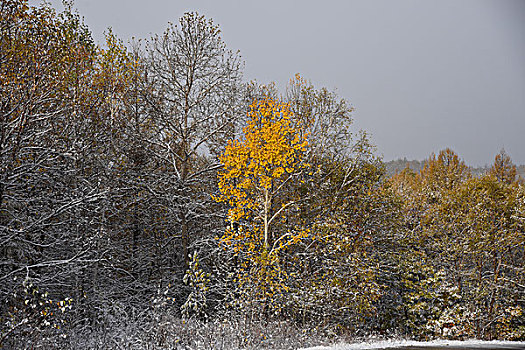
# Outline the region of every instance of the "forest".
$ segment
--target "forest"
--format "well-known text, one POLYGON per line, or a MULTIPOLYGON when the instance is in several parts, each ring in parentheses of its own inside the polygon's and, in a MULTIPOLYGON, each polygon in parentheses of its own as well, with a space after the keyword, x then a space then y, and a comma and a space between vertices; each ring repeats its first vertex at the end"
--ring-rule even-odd
POLYGON ((485 173, 474 174, 455 151, 447 148, 429 156, 418 170, 406 166, 390 175, 367 134, 353 127, 353 105, 329 89, 319 88, 299 74, 291 78, 285 93, 273 85, 244 81, 241 54, 226 47, 218 24, 196 13, 187 13, 159 35, 125 44, 108 29, 104 47, 97 45, 81 16, 69 7, 60 13, 45 4, 34 7, 23 0, 1 0, 0 9, 0 349, 183 349, 294 348, 343 339, 374 337, 419 339, 490 339, 525 340, 525 185, 510 157, 502 150, 485 173))

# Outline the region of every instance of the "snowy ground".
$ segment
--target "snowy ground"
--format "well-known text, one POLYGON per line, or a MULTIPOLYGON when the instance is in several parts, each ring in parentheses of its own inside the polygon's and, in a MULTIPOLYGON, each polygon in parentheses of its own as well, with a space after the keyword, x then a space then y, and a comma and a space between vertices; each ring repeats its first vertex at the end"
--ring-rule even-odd
POLYGON ((433 350, 450 350, 457 349, 461 350, 480 349, 486 350, 491 349, 525 349, 525 342, 497 341, 481 341, 477 340, 457 341, 438 340, 438 341, 427 342, 407 341, 379 341, 348 344, 339 344, 331 346, 321 346, 304 349, 302 350, 356 350, 379 349, 407 349, 414 350, 418 349, 433 350))

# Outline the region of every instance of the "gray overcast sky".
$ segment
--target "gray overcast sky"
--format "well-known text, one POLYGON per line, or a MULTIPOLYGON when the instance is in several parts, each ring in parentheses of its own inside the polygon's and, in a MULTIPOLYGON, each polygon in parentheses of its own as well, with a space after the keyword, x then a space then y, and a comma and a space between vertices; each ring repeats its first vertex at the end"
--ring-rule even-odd
MULTIPOLYGON (((445 147, 451 147, 470 165, 481 165, 492 163, 494 156, 503 146, 516 164, 525 164, 525 1, 521 0, 410 0, 308 1, 269 0, 263 1, 233 0, 78 0, 74 4, 91 29, 96 40, 102 43, 104 30, 110 26, 125 42, 132 37, 147 38, 152 33, 162 33, 170 22, 176 23, 185 11, 197 11, 214 20, 222 29, 224 39, 230 49, 239 50, 246 62, 245 79, 266 82, 274 81, 282 88, 297 71, 319 87, 324 86, 333 89, 355 106, 355 127, 371 132, 373 142, 386 160, 398 158, 423 159, 445 147)), ((52 5, 61 10, 60 1, 52 0, 52 5)))

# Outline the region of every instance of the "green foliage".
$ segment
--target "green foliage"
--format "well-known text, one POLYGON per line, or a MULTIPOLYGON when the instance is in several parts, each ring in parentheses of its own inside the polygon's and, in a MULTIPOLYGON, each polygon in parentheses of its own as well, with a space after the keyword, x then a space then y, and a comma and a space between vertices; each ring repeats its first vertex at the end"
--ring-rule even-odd
POLYGON ((509 159, 498 154, 492 172, 480 177, 471 177, 458 157, 451 150, 445 150, 437 157, 431 156, 423 170, 417 174, 406 171, 394 176, 390 183, 403 201, 404 214, 407 233, 405 242, 408 252, 419 252, 415 259, 407 260, 405 271, 413 271, 424 276, 416 279, 421 286, 404 283, 401 290, 408 313, 406 317, 408 329, 416 335, 426 337, 445 336, 455 338, 469 337, 490 338, 514 338, 519 332, 523 319, 520 312, 524 305, 519 296, 522 290, 525 243, 525 228, 521 219, 523 188, 514 181, 515 175, 509 159), (459 297, 452 305, 444 298, 442 292, 452 289, 459 297), (416 302, 421 298, 433 300, 434 305, 416 302), (438 273, 442 276, 437 281, 433 276, 438 273), (415 300, 412 290, 416 286, 415 300))
POLYGON ((5 302, 7 305, 7 313, 0 318, 3 327, 0 336, 0 344, 7 342, 11 339, 19 337, 43 335, 47 333, 65 334, 61 332, 61 328, 68 325, 68 313, 72 308, 74 304, 72 298, 67 297, 63 300, 52 299, 49 293, 38 288, 28 276, 22 283, 5 302))
POLYGON ((210 282, 210 274, 203 271, 199 266, 199 259, 196 251, 194 252, 190 261, 189 268, 184 276, 183 281, 190 289, 190 293, 184 303, 181 307, 181 311, 184 318, 188 319, 193 315, 201 319, 206 320, 208 315, 207 312, 207 295, 209 288, 208 286, 210 282))

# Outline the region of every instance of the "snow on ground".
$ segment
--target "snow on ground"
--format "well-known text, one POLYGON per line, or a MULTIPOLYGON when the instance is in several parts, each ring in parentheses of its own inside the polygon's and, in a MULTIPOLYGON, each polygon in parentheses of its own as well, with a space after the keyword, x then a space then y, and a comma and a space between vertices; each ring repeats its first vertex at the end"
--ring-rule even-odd
POLYGON ((525 342, 501 341, 485 341, 475 340, 459 341, 439 340, 428 342, 423 342, 403 340, 387 340, 385 341, 376 341, 348 344, 338 344, 330 346, 320 346, 302 349, 303 350, 363 350, 384 349, 410 347, 431 348, 440 347, 446 350, 448 348, 466 348, 489 349, 525 349, 525 342))

